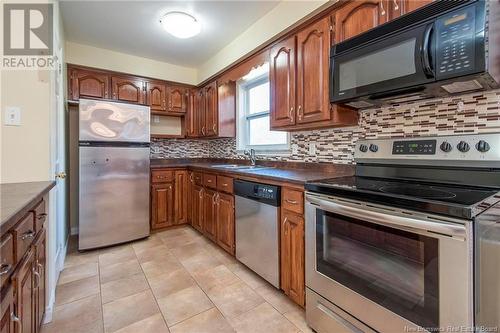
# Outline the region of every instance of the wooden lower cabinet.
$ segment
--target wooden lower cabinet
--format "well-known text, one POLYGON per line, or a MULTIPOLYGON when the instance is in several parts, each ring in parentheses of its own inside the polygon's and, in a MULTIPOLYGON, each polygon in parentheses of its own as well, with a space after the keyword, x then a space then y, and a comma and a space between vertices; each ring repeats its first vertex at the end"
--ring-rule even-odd
POLYGON ((203 232, 203 206, 204 188, 198 185, 193 185, 192 194, 191 199, 192 197, 191 203, 193 205, 189 208, 192 213, 191 224, 197 231, 203 232))
POLYGON ((304 230, 304 217, 286 210, 282 210, 281 223, 281 288, 285 293, 290 298, 299 305, 304 306, 305 302, 305 275, 304 230))
POLYGON ((229 194, 222 193, 218 193, 217 200, 217 212, 216 216, 217 226, 217 236, 216 234, 217 244, 229 253, 234 255, 235 251, 235 223, 234 196, 229 194))
POLYGON ((153 184, 151 191, 151 229, 158 229, 174 225, 174 182, 164 182, 166 183, 153 184))
POLYGON ((15 323, 12 319, 15 314, 14 303, 13 288, 9 287, 2 291, 2 298, 0 308, 0 333, 14 333, 15 327, 15 323))
POLYGON ((174 205, 175 215, 174 224, 181 224, 188 223, 188 203, 189 181, 189 176, 187 170, 181 170, 179 171, 175 171, 174 175, 175 179, 174 196, 174 205))
POLYGON ((16 324, 15 332, 21 333, 26 333, 35 332, 36 322, 36 315, 34 295, 34 284, 35 276, 34 271, 35 255, 34 250, 32 247, 25 256, 23 260, 19 265, 17 270, 12 277, 13 287, 14 285, 15 301, 15 315, 18 318, 14 318, 16 324))
POLYGON ((42 323, 43 318, 45 309, 46 299, 46 233, 44 228, 40 233, 34 243, 34 252, 35 256, 34 260, 33 273, 35 277, 34 282, 34 297, 33 297, 35 304, 35 326, 38 333, 38 328, 42 323))
POLYGON ((204 235, 213 241, 216 241, 217 233, 217 220, 216 212, 217 214, 216 205, 217 192, 213 190, 205 188, 203 194, 203 231, 204 235))

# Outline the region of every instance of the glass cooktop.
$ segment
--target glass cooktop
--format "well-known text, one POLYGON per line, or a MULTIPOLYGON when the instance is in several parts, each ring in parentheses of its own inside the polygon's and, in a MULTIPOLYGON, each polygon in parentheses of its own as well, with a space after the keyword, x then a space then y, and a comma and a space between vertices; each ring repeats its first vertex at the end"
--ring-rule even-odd
POLYGON ((471 218, 474 214, 473 209, 479 205, 484 205, 485 201, 494 203, 500 201, 500 195, 497 189, 439 184, 420 183, 409 181, 350 176, 306 184, 306 189, 315 192, 352 198, 380 203, 390 206, 399 206, 460 217, 471 218))

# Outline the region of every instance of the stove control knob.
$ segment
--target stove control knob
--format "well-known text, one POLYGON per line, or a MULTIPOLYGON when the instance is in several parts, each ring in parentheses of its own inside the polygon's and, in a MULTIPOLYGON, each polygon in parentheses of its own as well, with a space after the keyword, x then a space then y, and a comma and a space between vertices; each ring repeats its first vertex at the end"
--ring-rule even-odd
POLYGON ((458 145, 457 144, 457 148, 459 151, 464 153, 469 151, 470 147, 468 143, 464 141, 460 141, 458 145))
POLYGON ((369 149, 370 151, 375 153, 376 152, 378 151, 378 146, 374 144, 370 144, 369 149))
POLYGON ((480 152, 484 152, 482 153, 489 151, 490 147, 490 146, 486 141, 482 140, 480 140, 476 145, 476 149, 480 152))
POLYGON ((440 145, 440 149, 444 152, 449 152, 453 149, 452 145, 448 142, 445 141, 440 145))
POLYGON ((365 152, 369 151, 368 150, 368 146, 364 144, 362 144, 359 146, 359 150, 364 153, 365 152))

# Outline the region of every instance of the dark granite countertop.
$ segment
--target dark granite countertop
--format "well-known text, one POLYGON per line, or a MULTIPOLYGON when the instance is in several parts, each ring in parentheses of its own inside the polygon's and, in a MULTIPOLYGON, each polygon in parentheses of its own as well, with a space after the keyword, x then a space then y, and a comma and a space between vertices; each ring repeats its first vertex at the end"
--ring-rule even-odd
POLYGON ((1 218, 0 229, 0 234, 2 234, 10 228, 30 209, 51 189, 55 186, 55 181, 42 181, 38 182, 12 183, 0 184, 0 214, 1 218))
POLYGON ((189 168, 206 172, 212 172, 229 174, 233 176, 244 176, 274 180, 275 181, 296 183, 302 185, 307 182, 354 175, 354 166, 345 164, 325 163, 280 162, 268 161, 257 161, 257 164, 266 166, 269 168, 236 170, 232 169, 214 167, 214 165, 225 164, 248 164, 248 160, 228 160, 194 159, 151 159, 151 168, 189 168))

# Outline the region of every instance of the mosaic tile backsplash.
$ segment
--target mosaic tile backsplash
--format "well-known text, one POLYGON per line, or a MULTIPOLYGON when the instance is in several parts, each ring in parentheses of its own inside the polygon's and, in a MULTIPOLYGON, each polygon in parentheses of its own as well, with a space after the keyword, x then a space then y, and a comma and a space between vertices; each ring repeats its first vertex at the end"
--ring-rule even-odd
MULTIPOLYGON (((291 133, 291 141, 292 153, 281 155, 261 155, 257 157, 261 159, 291 161, 353 163, 354 147, 357 139, 393 138, 451 135, 500 132, 500 90, 429 100, 420 102, 361 111, 358 126, 338 129, 329 129, 295 132, 291 133), (316 143, 316 151, 315 155, 309 155, 309 143, 316 143)), ((236 153, 236 139, 192 140, 181 140, 163 139, 152 142, 152 157, 159 158, 211 157, 218 158, 246 158, 243 154, 236 153), (153 153, 157 148, 160 153, 153 153)))

